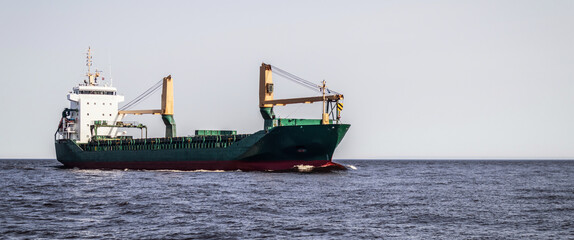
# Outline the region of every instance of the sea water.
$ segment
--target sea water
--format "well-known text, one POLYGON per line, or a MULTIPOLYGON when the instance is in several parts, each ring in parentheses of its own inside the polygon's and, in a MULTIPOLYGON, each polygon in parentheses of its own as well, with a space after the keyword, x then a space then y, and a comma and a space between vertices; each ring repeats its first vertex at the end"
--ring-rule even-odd
POLYGON ((325 173, 213 171, 161 171, 64 169, 56 160, 0 160, 0 239, 275 239, 555 239, 574 239, 574 161, 524 160, 489 161, 465 160, 338 160, 350 170, 325 173))

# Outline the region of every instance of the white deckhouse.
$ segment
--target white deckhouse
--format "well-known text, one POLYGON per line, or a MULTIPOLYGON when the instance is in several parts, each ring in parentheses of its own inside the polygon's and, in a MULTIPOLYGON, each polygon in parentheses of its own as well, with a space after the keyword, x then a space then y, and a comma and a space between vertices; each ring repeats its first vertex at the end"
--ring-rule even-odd
POLYGON ((94 135, 100 135, 113 137, 117 135, 118 127, 104 127, 107 126, 114 126, 117 122, 122 120, 124 114, 118 114, 118 104, 124 101, 124 96, 117 95, 117 89, 109 84, 99 85, 98 80, 100 73, 97 69, 94 74, 90 72, 92 62, 91 49, 89 48, 87 54, 87 63, 88 71, 86 75, 89 78, 74 88, 67 96, 70 103, 70 108, 65 109, 57 133, 60 137, 73 140, 79 143, 87 143, 94 135))

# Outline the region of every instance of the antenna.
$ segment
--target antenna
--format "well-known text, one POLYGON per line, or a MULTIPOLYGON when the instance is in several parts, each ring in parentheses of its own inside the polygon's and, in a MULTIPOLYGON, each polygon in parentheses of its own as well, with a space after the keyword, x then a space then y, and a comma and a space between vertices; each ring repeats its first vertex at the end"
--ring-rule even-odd
POLYGON ((113 83, 112 70, 111 59, 111 55, 109 51, 108 52, 108 56, 109 70, 110 86, 111 87, 113 87, 113 83))
POLYGON ((110 87, 114 86, 113 85, 112 69, 111 64, 110 63, 109 68, 110 83, 110 87))

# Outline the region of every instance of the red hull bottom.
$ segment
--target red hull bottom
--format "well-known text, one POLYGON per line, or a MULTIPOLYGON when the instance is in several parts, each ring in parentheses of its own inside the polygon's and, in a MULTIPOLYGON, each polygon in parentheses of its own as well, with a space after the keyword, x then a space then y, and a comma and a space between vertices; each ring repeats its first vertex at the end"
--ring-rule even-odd
POLYGON ((222 161, 195 161, 191 162, 187 161, 149 161, 127 162, 76 162, 72 165, 66 165, 66 167, 85 169, 127 169, 150 170, 181 170, 185 171, 202 170, 218 170, 231 171, 235 170, 250 171, 302 171, 307 172, 307 170, 318 171, 346 170, 346 168, 339 164, 326 160, 303 161, 297 160, 291 161, 263 162, 222 161))

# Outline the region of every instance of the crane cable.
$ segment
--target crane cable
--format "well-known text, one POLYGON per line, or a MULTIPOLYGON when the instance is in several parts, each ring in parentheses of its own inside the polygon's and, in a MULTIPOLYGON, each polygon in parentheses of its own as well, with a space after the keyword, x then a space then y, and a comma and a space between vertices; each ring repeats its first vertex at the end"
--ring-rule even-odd
MULTIPOLYGON (((312 90, 322 92, 322 86, 309 81, 290 73, 275 66, 271 65, 272 68, 277 75, 281 76, 286 79, 294 82, 300 85, 308 88, 312 90)), ((137 97, 120 108, 121 111, 127 110, 136 105, 140 103, 158 90, 162 85, 163 80, 160 80, 155 84, 137 97)), ((339 95, 343 95, 341 93, 325 88, 326 93, 339 95)))
MULTIPOLYGON (((280 76, 281 76, 286 79, 294 82, 302 86, 306 87, 315 91, 317 91, 321 92, 322 90, 322 86, 309 81, 290 73, 275 66, 271 65, 273 72, 280 76)), ((325 88, 326 93, 332 93, 338 95, 342 95, 341 93, 325 88)))
POLYGON ((127 110, 132 107, 138 104, 149 97, 151 95, 157 91, 163 84, 163 80, 158 81, 158 82, 131 101, 127 103, 122 107, 119 109, 122 111, 127 110))

